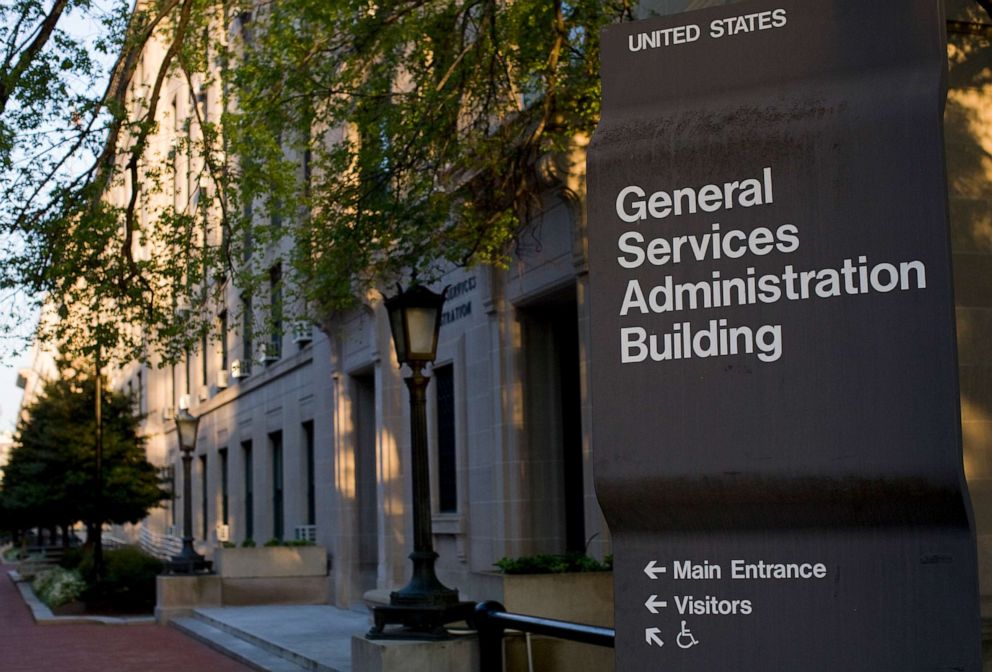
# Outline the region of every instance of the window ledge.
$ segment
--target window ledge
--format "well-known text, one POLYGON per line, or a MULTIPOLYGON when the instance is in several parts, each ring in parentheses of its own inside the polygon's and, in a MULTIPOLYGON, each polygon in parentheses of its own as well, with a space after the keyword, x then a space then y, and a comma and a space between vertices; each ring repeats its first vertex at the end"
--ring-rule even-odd
POLYGON ((437 534, 460 535, 465 534, 465 525, 464 516, 457 513, 439 513, 432 516, 432 533, 437 534))

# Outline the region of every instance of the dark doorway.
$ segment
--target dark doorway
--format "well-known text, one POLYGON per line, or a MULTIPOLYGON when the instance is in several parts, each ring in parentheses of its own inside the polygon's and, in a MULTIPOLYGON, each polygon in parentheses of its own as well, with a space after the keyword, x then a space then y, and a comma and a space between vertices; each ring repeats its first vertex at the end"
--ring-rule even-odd
POLYGON ((249 539, 253 540, 254 534, 254 478, 253 474, 254 472, 252 442, 250 440, 241 442, 244 472, 244 499, 245 521, 245 539, 249 539))
POLYGON ((278 431, 269 434, 269 440, 272 463, 272 502, 273 524, 273 538, 282 541, 285 534, 284 517, 284 469, 282 432, 278 431))
POLYGON ((375 383, 374 375, 369 373, 352 376, 355 452, 355 501, 357 516, 357 536, 359 587, 362 592, 376 588, 378 564, 378 509, 377 486, 375 383))
POLYGON ((528 446, 528 458, 531 462, 534 528, 536 551, 585 551, 585 517, 582 442, 578 312, 574 286, 520 308, 523 341, 525 430, 528 446), (537 519, 546 516, 546 522, 537 519))

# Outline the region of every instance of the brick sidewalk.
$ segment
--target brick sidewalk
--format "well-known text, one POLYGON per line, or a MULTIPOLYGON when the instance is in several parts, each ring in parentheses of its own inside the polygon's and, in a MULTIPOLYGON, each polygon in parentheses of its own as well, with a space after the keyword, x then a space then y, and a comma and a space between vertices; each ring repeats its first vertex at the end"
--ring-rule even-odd
POLYGON ((154 625, 36 625, 15 586, 6 573, 7 567, 0 565, 4 575, 0 576, 0 669, 4 672, 39 672, 53 670, 68 672, 241 672, 251 669, 238 663, 171 628, 154 625))

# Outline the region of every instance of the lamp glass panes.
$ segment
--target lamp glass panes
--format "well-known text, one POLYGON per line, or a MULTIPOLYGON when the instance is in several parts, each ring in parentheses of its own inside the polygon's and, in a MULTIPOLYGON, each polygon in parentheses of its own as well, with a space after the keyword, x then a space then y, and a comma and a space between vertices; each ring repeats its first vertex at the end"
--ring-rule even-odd
POLYGON ((439 294, 419 285, 403 290, 385 301, 397 354, 399 363, 428 362, 435 360, 438 334, 440 326, 441 309, 445 299, 444 293, 439 294))
POLYGON ((191 449, 196 445, 198 418, 189 413, 188 409, 182 409, 176 414, 175 421, 179 435, 180 447, 184 449, 191 449))

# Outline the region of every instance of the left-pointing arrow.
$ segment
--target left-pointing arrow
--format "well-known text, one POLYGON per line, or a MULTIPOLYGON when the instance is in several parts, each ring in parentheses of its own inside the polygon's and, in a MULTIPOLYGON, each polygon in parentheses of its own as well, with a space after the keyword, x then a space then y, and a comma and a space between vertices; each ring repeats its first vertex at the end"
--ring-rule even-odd
POLYGON ((656 560, 651 560, 643 569, 644 572, 650 579, 655 580, 658 578, 658 574, 663 574, 667 572, 667 568, 663 566, 658 566, 656 560))
POLYGON ((658 596, 656 595, 651 595, 645 603, 645 606, 651 613, 656 614, 658 613, 658 608, 667 608, 667 601, 661 601, 657 600, 658 596))
POLYGON ((645 629, 645 640, 648 645, 655 645, 659 647, 663 646, 664 644, 659 635, 661 629, 655 627, 645 629))

